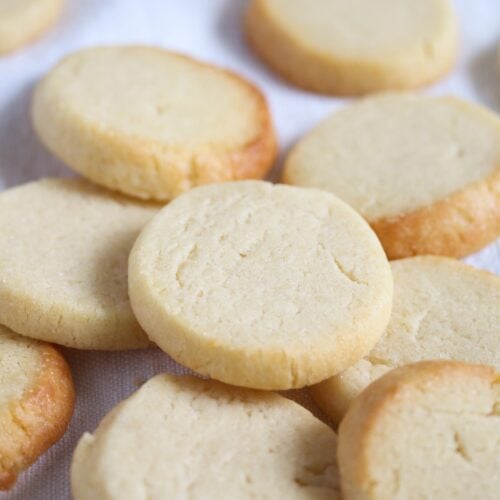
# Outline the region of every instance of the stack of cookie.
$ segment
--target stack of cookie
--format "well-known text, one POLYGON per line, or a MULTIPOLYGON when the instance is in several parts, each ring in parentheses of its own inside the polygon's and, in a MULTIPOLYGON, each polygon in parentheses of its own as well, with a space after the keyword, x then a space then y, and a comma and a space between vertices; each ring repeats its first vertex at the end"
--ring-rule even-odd
POLYGON ((79 349, 122 350, 156 346, 201 377, 156 376, 106 416, 94 434, 84 434, 74 453, 71 475, 75 499, 210 498, 496 498, 500 489, 500 278, 457 261, 500 236, 500 119, 489 111, 455 98, 434 98, 395 92, 434 80, 451 66, 456 54, 457 24, 447 1, 252 0, 246 22, 249 40, 261 56, 287 79, 315 91, 349 95, 389 90, 345 107, 301 139, 286 158, 281 185, 263 181, 276 159, 277 145, 270 112, 261 90, 233 73, 160 49, 144 47, 91 48, 66 57, 36 86, 32 121, 42 143, 85 179, 44 179, 0 193, 0 423, 0 489, 11 487, 17 475, 62 435, 71 417, 74 395, 71 376, 62 356, 48 342, 79 349), (302 407, 275 392, 307 387, 331 425, 326 425, 302 407))

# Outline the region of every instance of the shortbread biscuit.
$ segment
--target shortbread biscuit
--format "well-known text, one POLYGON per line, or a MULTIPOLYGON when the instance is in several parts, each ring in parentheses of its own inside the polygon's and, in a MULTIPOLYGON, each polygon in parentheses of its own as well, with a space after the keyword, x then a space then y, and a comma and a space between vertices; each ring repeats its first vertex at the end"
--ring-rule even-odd
POLYGON ((496 115, 473 104, 451 97, 427 97, 393 93, 367 98, 336 113, 321 124, 297 144, 287 159, 283 177, 286 183, 308 187, 318 187, 332 192, 348 203, 368 220, 379 237, 390 259, 422 254, 433 254, 460 257, 477 251, 500 235, 500 120, 496 115))
POLYGON ((0 0, 0 54, 12 51, 30 41, 38 36, 50 26, 59 16, 63 10, 64 0, 0 0))
POLYGON ((71 376, 68 366, 57 350, 47 344, 20 336, 0 325, 0 490, 9 489, 15 482, 18 474, 30 465, 64 434, 73 412, 74 400, 74 390, 71 376))
POLYGON ((94 434, 84 434, 75 450, 71 471, 72 490, 75 500, 123 500, 173 498, 209 499, 272 498, 303 499, 340 499, 336 461, 336 435, 331 429, 298 404, 276 394, 242 389, 186 376, 180 377, 164 374, 153 378, 131 397, 120 404, 105 417, 94 434))
POLYGON ((314 399, 326 414, 336 422, 340 421, 352 400, 369 384, 393 368, 417 361, 437 359, 447 359, 489 365, 500 371, 500 277, 482 270, 475 269, 454 259, 429 256, 421 256, 391 262, 394 281, 394 297, 391 318, 385 333, 369 355, 336 376, 326 380, 311 388, 314 399))
POLYGON ((124 349, 145 347, 150 343, 136 320, 130 307, 127 289, 127 259, 134 240, 144 225, 157 212, 158 207, 119 196, 80 180, 49 179, 34 182, 0 193, 0 323, 26 336, 82 349, 124 349))
POLYGON ((346 368, 368 353, 380 337, 388 322, 392 305, 392 274, 380 244, 367 224, 352 209, 329 193, 255 181, 241 181, 203 187, 190 191, 163 209, 142 232, 131 253, 129 261, 129 291, 134 312, 150 339, 177 361, 200 373, 227 383, 260 389, 283 389, 296 388, 320 381, 346 368))
POLYGON ((339 428, 338 456, 343 498, 347 500, 426 499, 469 499, 496 500, 500 489, 500 374, 490 367, 449 361, 420 362, 395 369, 368 387, 352 404, 339 428))
POLYGON ((222 181, 264 177, 276 157, 276 144, 270 114, 264 97, 258 89, 235 74, 165 50, 145 47, 110 47, 87 49, 67 57, 51 71, 36 89, 32 113, 35 128, 43 143, 70 167, 98 184, 144 199, 168 200, 192 187, 222 181))
POLYGON ((457 22, 449 0, 251 0, 246 19, 246 31, 250 44, 266 62, 286 79, 299 86, 313 91, 341 95, 356 95, 376 91, 413 88, 429 83, 441 77, 451 69, 456 58, 458 42, 457 22))

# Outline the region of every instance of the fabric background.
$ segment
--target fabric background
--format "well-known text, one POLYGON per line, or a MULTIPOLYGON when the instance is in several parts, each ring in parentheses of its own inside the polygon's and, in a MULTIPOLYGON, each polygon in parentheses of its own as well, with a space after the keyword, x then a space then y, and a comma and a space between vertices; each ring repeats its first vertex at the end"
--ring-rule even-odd
MULTIPOLYGON (((199 58, 233 69, 255 82, 265 91, 271 106, 280 140, 282 159, 289 146, 321 119, 344 104, 346 100, 320 96, 293 88, 282 81, 261 64, 247 48, 242 37, 241 20, 246 0, 67 0, 67 7, 61 20, 42 38, 35 43, 0 59, 0 190, 44 176, 72 174, 40 145, 31 128, 29 113, 31 94, 36 81, 65 54, 82 47, 100 44, 152 44, 187 53, 199 58)), ((64 353, 73 371, 77 394, 77 405, 71 425, 64 438, 22 475, 12 492, 0 494, 0 499, 58 500, 71 498, 68 473, 73 448, 83 432, 93 430, 109 409, 136 389, 144 381, 163 370, 180 373, 185 370, 157 350, 118 353, 88 352, 64 349, 64 353)), ((481 103, 500 113, 500 78, 497 71, 496 46, 500 38, 500 0, 455 0, 462 33, 460 58, 454 72, 434 86, 424 91, 433 94, 453 94, 481 103)), ((500 274, 500 240, 466 261, 500 274)), ((314 409, 306 394, 300 390, 293 395, 310 408, 314 409)))

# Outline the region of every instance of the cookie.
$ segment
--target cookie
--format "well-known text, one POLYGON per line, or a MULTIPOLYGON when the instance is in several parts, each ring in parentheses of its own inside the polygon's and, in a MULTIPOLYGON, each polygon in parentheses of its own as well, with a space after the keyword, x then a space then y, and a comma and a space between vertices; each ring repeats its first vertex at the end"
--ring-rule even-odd
POLYGON ((0 0, 0 54, 9 52, 29 42, 33 39, 37 37, 56 21, 62 12, 64 4, 64 0, 0 0))
POLYGON ((497 500, 500 483, 500 374, 490 367, 449 361, 420 362, 395 369, 369 386, 353 403, 340 425, 338 447, 338 459, 344 500, 358 499, 383 500, 392 498, 417 499, 472 499, 497 500))
POLYGON ((34 126, 41 140, 52 152, 69 166, 98 184, 144 199, 169 200, 188 189, 202 184, 265 176, 276 156, 276 142, 270 115, 264 96, 256 87, 235 74, 181 55, 155 48, 129 46, 85 49, 64 59, 41 81, 35 92, 32 114, 34 126))
POLYGON ((365 221, 349 207, 329 193, 255 181, 241 181, 201 187, 184 194, 162 210, 144 229, 133 247, 129 260, 129 291, 133 310, 150 339, 177 361, 200 373, 230 384, 260 389, 291 389, 318 382, 346 368, 368 353, 380 337, 388 322, 392 305, 392 277, 388 263, 379 242, 365 221))
POLYGON ((0 324, 0 490, 6 490, 13 486, 19 474, 28 467, 63 435, 69 423, 73 411, 74 401, 74 391, 71 374, 65 360, 58 351, 48 344, 21 337, 0 324))
POLYGON ((31 183, 0 193, 0 323, 26 336, 81 349, 101 349, 110 350, 146 347, 149 341, 137 322, 130 307, 127 289, 127 258, 133 243, 142 228, 158 210, 157 206, 139 202, 111 193, 81 180, 48 179, 31 183))
POLYGON ((84 434, 76 447, 71 468, 72 491, 75 499, 126 500, 145 498, 186 498, 199 499, 244 498, 340 499, 335 455, 336 434, 304 408, 280 395, 237 388, 188 376, 180 377, 164 374, 154 377, 128 399, 121 403, 107 415, 93 434, 84 434))
POLYGON ((471 267, 456 260, 441 257, 421 256, 391 262, 394 281, 394 298, 390 322, 384 334, 370 354, 343 372, 311 388, 314 399, 326 414, 338 423, 346 412, 351 401, 369 384, 393 368, 421 360, 448 359, 494 366, 500 372, 500 277, 471 267))
POLYGON ((368 220, 380 239, 389 258, 393 259, 422 254, 430 254, 460 257, 477 251, 500 235, 500 120, 496 115, 476 105, 451 97, 427 97, 393 93, 367 98, 336 113, 317 127, 296 145, 287 159, 283 176, 284 182, 305 187, 318 187, 332 192, 348 203, 368 220))
POLYGON ((357 95, 377 91, 414 88, 435 81, 451 69, 456 58, 458 42, 457 22, 449 0, 335 0, 251 0, 246 18, 246 33, 250 44, 261 58, 272 68, 293 84, 317 92, 339 95, 357 95))

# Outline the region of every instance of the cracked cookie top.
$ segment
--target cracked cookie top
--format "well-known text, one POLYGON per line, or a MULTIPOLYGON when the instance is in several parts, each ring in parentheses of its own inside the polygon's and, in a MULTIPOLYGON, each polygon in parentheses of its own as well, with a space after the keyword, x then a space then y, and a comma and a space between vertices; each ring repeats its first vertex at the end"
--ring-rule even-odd
POLYGON ((374 233, 356 212, 329 193, 256 181, 244 181, 210 186, 190 191, 163 209, 142 232, 134 247, 129 260, 129 291, 134 312, 151 339, 175 359, 196 371, 235 385, 268 389, 285 389, 302 386, 319 381, 345 368, 367 353, 378 339, 387 323, 392 301, 392 279, 388 262, 374 233))
POLYGON ((368 355, 346 370, 312 388, 313 398, 334 421, 339 422, 353 399, 369 384, 393 368, 414 362, 435 359, 448 359, 490 365, 500 370, 500 355, 498 331, 500 323, 500 278, 488 272, 476 269, 454 259, 431 256, 420 256, 391 262, 394 281, 394 297, 391 319, 383 336, 368 355))
POLYGON ((354 400, 339 428, 338 459, 344 499, 384 500, 391 498, 414 499, 418 498, 497 499, 500 486, 500 375, 493 367, 453 361, 424 361, 395 369, 373 383, 354 400))

